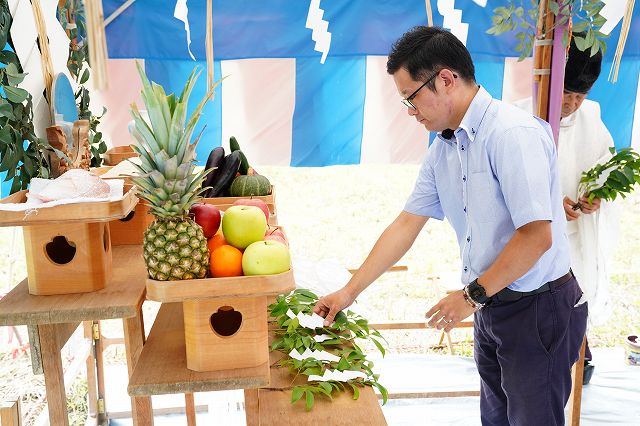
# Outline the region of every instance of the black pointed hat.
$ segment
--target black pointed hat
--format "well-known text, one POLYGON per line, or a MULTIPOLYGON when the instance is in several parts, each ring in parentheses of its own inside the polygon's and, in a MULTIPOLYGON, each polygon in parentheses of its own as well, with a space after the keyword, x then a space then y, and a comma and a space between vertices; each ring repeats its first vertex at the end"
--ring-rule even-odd
POLYGON ((590 49, 581 52, 576 46, 574 37, 585 37, 587 33, 574 33, 571 39, 571 43, 565 68, 564 89, 566 91, 578 93, 587 93, 591 88, 597 79, 601 71, 602 53, 600 49, 594 56, 590 55, 590 49))

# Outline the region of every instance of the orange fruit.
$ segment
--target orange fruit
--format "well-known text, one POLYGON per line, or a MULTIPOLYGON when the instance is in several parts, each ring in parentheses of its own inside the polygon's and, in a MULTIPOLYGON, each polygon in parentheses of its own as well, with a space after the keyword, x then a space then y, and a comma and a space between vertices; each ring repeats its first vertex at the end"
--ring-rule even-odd
POLYGON ((218 247, 210 253, 210 272, 212 277, 228 277, 241 276, 243 275, 242 266, 242 252, 238 249, 230 245, 225 244, 218 247))
POLYGON ((217 248, 223 245, 226 245, 227 243, 222 233, 218 233, 208 239, 207 246, 208 244, 208 249, 210 254, 217 248))

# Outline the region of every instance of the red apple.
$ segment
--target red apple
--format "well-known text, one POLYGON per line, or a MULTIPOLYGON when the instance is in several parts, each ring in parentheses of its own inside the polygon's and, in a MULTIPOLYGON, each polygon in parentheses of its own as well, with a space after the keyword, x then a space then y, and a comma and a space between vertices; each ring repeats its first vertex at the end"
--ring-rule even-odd
POLYGON ((219 209, 212 204, 199 203, 193 205, 190 209, 190 215, 192 215, 196 223, 202 227, 205 238, 211 238, 219 229, 221 221, 221 214, 219 209))
POLYGON ((265 234, 264 240, 273 240, 281 242, 288 246, 289 244, 287 239, 284 233, 281 229, 277 228, 269 228, 265 234))
POLYGON ((255 198, 244 198, 235 201, 232 205, 238 205, 255 206, 260 208, 264 213, 268 224, 270 214, 269 209, 267 205, 263 200, 255 198))

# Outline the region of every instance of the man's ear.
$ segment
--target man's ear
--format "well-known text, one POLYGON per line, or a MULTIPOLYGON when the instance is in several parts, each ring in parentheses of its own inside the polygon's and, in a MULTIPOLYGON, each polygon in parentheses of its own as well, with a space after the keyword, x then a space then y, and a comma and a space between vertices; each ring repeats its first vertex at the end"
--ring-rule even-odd
POLYGON ((439 75, 439 78, 443 80, 444 86, 447 90, 452 88, 456 86, 458 84, 458 80, 459 80, 455 74, 450 70, 445 68, 446 69, 442 69, 439 75))

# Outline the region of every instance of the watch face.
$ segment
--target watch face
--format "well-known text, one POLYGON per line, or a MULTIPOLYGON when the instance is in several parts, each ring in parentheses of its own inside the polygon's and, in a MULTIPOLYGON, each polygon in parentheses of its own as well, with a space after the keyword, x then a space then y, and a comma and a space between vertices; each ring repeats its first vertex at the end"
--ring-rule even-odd
POLYGON ((487 298, 485 289, 474 280, 469 286, 469 294, 473 300, 477 302, 484 303, 485 299, 487 298))

